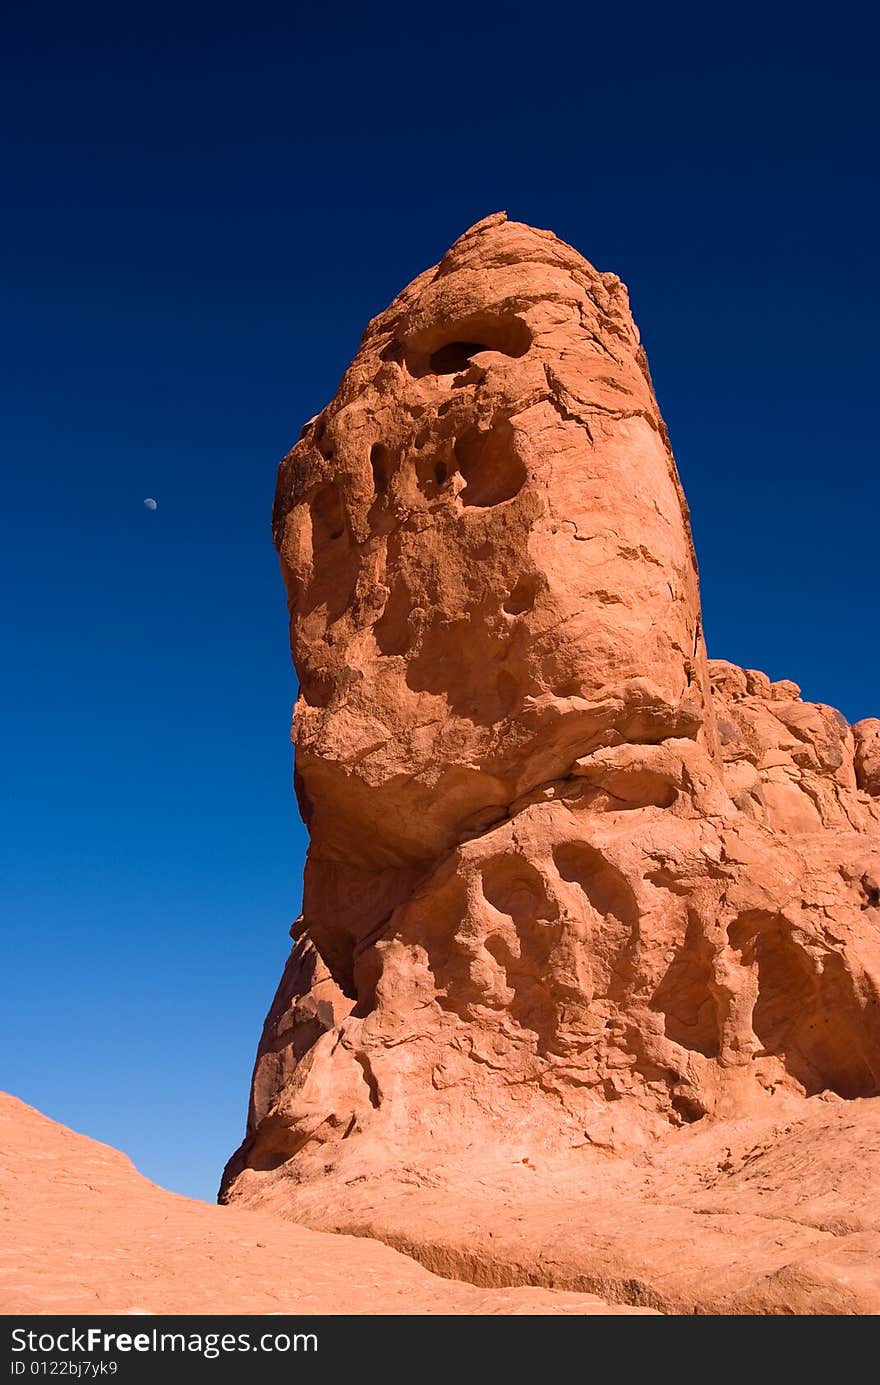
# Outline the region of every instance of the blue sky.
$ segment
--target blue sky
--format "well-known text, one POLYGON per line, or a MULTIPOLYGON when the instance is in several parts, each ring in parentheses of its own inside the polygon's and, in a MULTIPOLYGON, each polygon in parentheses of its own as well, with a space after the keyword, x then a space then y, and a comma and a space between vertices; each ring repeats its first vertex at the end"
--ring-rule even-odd
POLYGON ((252 1057, 297 911, 305 840, 290 788, 289 718, 296 685, 288 659, 285 602, 268 528, 276 462, 331 395, 367 320, 469 225, 495 209, 551 229, 627 281, 693 513, 710 653, 792 679, 854 720, 880 712, 876 618, 878 214, 874 25, 867 6, 739 6, 725 19, 701 6, 336 7, 156 5, 138 12, 86 3, 81 6, 6 4, 1 19, 5 271, 2 579, 8 600, 0 706, 6 738, 0 881, 3 930, 0 1084, 59 1119, 126 1150, 146 1175, 179 1191, 212 1198, 223 1162, 241 1137, 252 1057))

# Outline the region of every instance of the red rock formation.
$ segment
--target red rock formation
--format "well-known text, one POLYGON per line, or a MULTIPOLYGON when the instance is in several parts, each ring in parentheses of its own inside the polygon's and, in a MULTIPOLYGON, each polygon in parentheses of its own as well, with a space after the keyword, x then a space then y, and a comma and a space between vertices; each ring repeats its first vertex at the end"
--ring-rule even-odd
POLYGON ((331 404, 307 426, 280 470, 273 525, 289 596, 293 655, 301 686, 294 717, 297 794, 311 838, 295 946, 260 1042, 247 1138, 226 1172, 225 1196, 268 1199, 318 1178, 340 1190, 366 1157, 373 1175, 404 1161, 420 1173, 464 1149, 531 1147, 561 1154, 588 1144, 634 1151, 696 1122, 768 1115, 825 1092, 858 1099, 880 1091, 878 722, 851 729, 836 710, 802 702, 796 685, 705 658, 695 561, 684 499, 624 287, 549 234, 496 216, 479 223, 373 321, 331 404))

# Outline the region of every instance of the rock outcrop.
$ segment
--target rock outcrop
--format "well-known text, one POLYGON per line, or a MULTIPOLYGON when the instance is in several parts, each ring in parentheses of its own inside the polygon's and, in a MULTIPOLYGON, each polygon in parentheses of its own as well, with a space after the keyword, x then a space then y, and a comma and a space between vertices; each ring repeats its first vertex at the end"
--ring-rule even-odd
POLYGON ((835 709, 801 701, 798 686, 706 657, 688 512, 624 287, 553 236, 495 215, 475 226, 371 323, 332 403, 307 425, 280 469, 273 526, 289 597, 293 657, 301 685, 294 716, 297 796, 311 838, 294 947, 260 1041, 246 1140, 226 1170, 224 1197, 307 1206, 313 1181, 345 1203, 350 1181, 406 1166, 417 1179, 462 1154, 526 1148, 561 1158, 584 1148, 633 1157, 695 1125, 796 1113, 812 1098, 870 1099, 880 1091, 880 722, 850 727, 835 709))

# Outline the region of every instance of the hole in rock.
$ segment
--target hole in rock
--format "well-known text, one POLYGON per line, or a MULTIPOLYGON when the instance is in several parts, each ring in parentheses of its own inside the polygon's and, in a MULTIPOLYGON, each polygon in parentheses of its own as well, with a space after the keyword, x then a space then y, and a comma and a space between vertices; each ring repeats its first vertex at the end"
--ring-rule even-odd
POLYGON ((514 432, 509 422, 502 422, 486 432, 471 430, 456 441, 454 451, 457 465, 466 484, 459 496, 465 505, 487 508, 511 499, 519 493, 525 483, 527 475, 525 465, 516 450, 514 432))
POLYGON ((528 612, 533 608, 539 587, 539 579, 537 575, 528 575, 519 578, 503 604, 503 608, 509 615, 518 615, 528 612))
POLYGON ((549 898, 543 878, 538 870, 523 857, 515 855, 499 855, 488 860, 482 867, 482 891, 487 902, 500 912, 508 914, 517 926, 557 918, 559 906, 549 898))
POLYGON ((367 1055, 362 1052, 355 1052, 353 1056, 361 1069, 368 1089, 370 1103, 373 1108, 378 1108, 381 1103, 379 1087, 372 1065, 367 1055))
POLYGON ((262 1150, 258 1148, 251 1151, 248 1157, 249 1166, 257 1171, 264 1172, 273 1171, 293 1157, 292 1153, 276 1150, 262 1150))
POLYGON ((248 1165, 257 1171, 270 1171, 279 1167, 294 1157, 308 1142, 310 1136, 287 1125, 282 1117, 270 1115, 262 1122, 248 1157, 248 1165))
POLYGON ((483 343, 475 342, 453 341, 433 352, 429 358, 429 372, 440 375, 455 374, 467 369, 473 356, 483 351, 491 349, 483 343))
POLYGON ((757 965, 758 994, 752 1015, 752 1027, 765 1052, 780 1057, 787 1071, 803 1086, 808 1096, 829 1088, 845 1099, 878 1095, 880 1078, 868 1057, 870 1016, 843 955, 829 950, 821 958, 812 957, 793 935, 791 926, 783 917, 755 911, 741 916, 727 929, 731 947, 738 951, 743 965, 757 965))
POLYGON ((597 913, 614 916, 631 928, 635 928, 639 918, 639 910, 635 894, 622 872, 604 858, 598 850, 584 841, 575 840, 560 843, 553 848, 553 858, 561 878, 579 886, 597 913))
POLYGON ((583 690, 582 679, 574 677, 575 678, 566 678, 552 686, 551 690, 554 696, 563 699, 580 695, 583 690))
POLYGON ((483 995, 473 973, 474 939, 462 935, 461 929, 469 913, 465 883, 461 876, 454 876, 439 886, 437 891, 414 897, 407 909, 413 936, 418 938, 419 946, 425 950, 438 1006, 465 1019, 471 1018, 471 1007, 482 1003, 483 995))
POLYGON ((665 1034, 675 1043, 709 1057, 717 1057, 720 1050, 719 1019, 712 989, 714 982, 711 946, 703 934, 699 919, 694 915, 689 923, 684 943, 677 951, 651 1000, 651 1008, 663 1014, 665 1034))
POLYGON ((412 642, 411 618, 414 600, 404 580, 398 579, 394 585, 381 616, 374 626, 374 636, 379 649, 383 655, 398 655, 406 653, 412 642))
POLYGON ((444 376, 460 373, 468 368, 473 356, 485 351, 493 351, 515 359, 524 355, 532 345, 532 335, 526 324, 513 313, 484 310, 469 315, 453 323, 445 322, 430 330, 420 333, 407 352, 407 364, 411 374, 420 376, 431 373, 444 376))
POLYGON ((340 538, 345 530, 345 515, 338 487, 333 483, 328 483, 317 492, 311 503, 311 512, 314 546, 315 550, 325 543, 332 542, 340 538))
POLYGON ((321 942, 321 956, 334 981, 346 998, 357 1004, 360 998, 355 975, 356 967, 353 938, 348 933, 338 933, 331 936, 323 936, 321 942))
POLYGON ((392 460, 388 450, 382 443, 374 443, 370 451, 370 460, 376 494, 383 494, 387 491, 392 472, 392 460))
POLYGON ((529 935, 520 934, 518 947, 511 948, 507 940, 495 934, 487 938, 484 946, 503 974, 504 984, 514 992, 507 1005, 511 1018, 524 1029, 530 1030, 537 1036, 539 1053, 545 1054, 551 1051, 558 1028, 558 1007, 555 1000, 552 956, 558 930, 555 925, 545 926, 539 931, 535 927, 529 935))
POLYGON ((880 886, 873 877, 866 874, 861 881, 861 889, 864 901, 861 907, 865 909, 880 907, 880 886))
POLYGON ((350 543, 346 516, 339 488, 332 482, 324 485, 311 499, 310 506, 312 553, 312 574, 303 592, 299 614, 304 617, 323 605, 328 623, 338 620, 348 607, 353 596, 358 574, 358 556, 350 543))
POLYGON ((419 486, 426 498, 434 500, 454 469, 449 445, 441 445, 442 451, 438 456, 438 448, 433 449, 416 460, 416 474, 419 486))
POLYGON ((352 1014, 354 1018, 364 1018, 373 1012, 377 1003, 377 989, 382 976, 382 958, 374 945, 357 952, 353 957, 353 988, 357 998, 352 1014))
POLYGON ((611 769, 601 777, 600 786, 610 797, 609 807, 622 811, 651 806, 667 809, 674 804, 678 796, 677 790, 666 775, 650 770, 634 766, 615 770, 611 769))
POLYGON ((506 985, 514 992, 509 1008, 512 1018, 522 1027, 533 1031, 538 1036, 539 1052, 546 1052, 557 1031, 557 1008, 554 996, 556 981, 553 958, 560 936, 557 902, 548 895, 542 874, 523 857, 511 853, 491 858, 482 865, 482 891, 487 903, 512 922, 515 937, 494 933, 487 937, 484 946, 503 971, 506 985))
POLYGON ((582 909, 573 898, 570 906, 586 931, 589 942, 589 964, 593 994, 621 1003, 630 993, 635 983, 637 957, 639 946, 639 906, 632 888, 622 872, 589 843, 577 839, 557 844, 553 849, 553 859, 561 879, 579 887, 590 909, 582 909))
POLYGON ((672 1097, 671 1106, 684 1123, 694 1123, 702 1119, 706 1113, 704 1108, 694 1099, 681 1093, 672 1097))
POLYGON ((319 669, 303 668, 299 680, 300 692, 306 703, 310 706, 323 708, 328 706, 335 690, 335 682, 331 676, 319 669))

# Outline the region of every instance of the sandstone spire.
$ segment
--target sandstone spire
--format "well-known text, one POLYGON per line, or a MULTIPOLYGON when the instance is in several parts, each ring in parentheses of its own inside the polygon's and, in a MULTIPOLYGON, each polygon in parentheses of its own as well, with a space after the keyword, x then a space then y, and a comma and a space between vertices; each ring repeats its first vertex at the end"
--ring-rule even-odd
POLYGON ((325 1178, 403 1160, 421 1168, 454 1149, 497 1150, 526 1138, 549 1150, 642 1147, 688 1124, 777 1107, 826 1091, 851 1099, 880 1090, 877 950, 869 935, 880 923, 880 814, 876 723, 864 723, 858 746, 839 712, 800 700, 797 686, 706 658, 687 509, 624 286, 552 235, 496 215, 477 224, 370 324, 332 402, 308 424, 280 469, 273 527, 289 596, 293 656, 301 687, 294 717, 297 795, 311 838, 294 949, 263 1031, 246 1140, 226 1171, 226 1195, 257 1199, 264 1180, 325 1178))

